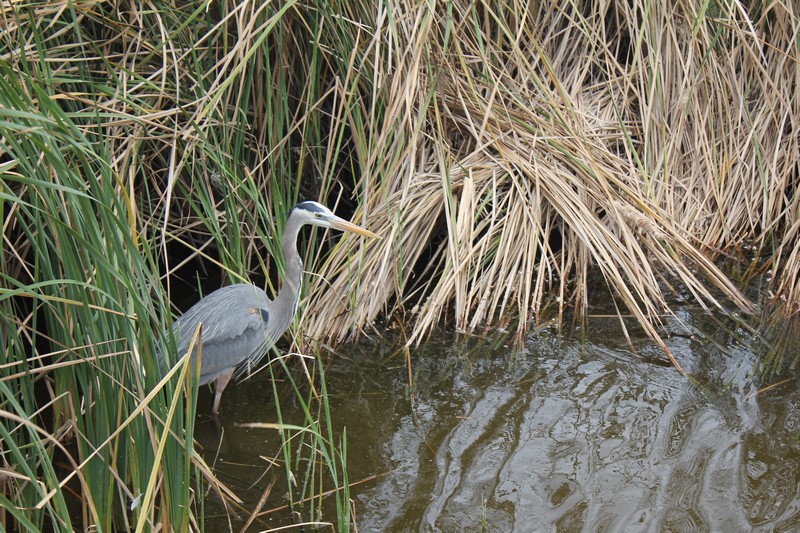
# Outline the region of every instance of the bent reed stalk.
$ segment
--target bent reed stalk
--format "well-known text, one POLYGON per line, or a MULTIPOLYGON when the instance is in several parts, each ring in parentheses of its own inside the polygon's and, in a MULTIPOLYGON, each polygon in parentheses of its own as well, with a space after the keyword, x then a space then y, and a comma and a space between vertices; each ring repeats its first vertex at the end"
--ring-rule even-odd
MULTIPOLYGON (((752 273, 772 269, 775 301, 793 313, 800 303, 800 210, 795 194, 800 165, 798 13, 791 1, 749 6, 740 3, 576 2, 155 2, 145 6, 99 2, 3 3, 0 39, 0 206, 3 224, 0 341, 4 360, 0 366, 0 524, 69 530, 74 524, 101 529, 202 528, 203 496, 209 485, 233 506, 237 497, 216 479, 191 445, 197 392, 190 379, 156 380, 153 356, 181 293, 200 285, 253 280, 272 292, 281 261, 274 243, 289 210, 299 198, 320 200, 384 237, 380 242, 343 238, 330 246, 313 238, 304 264, 320 274, 308 277, 297 345, 367 331, 382 315, 411 319, 411 343, 447 320, 463 332, 512 325, 521 333, 533 322, 562 321, 568 309, 586 313, 595 286, 605 285, 621 313, 630 313, 667 352, 658 327, 670 313, 667 294, 677 291, 711 310, 751 305, 713 259, 731 256, 752 273)), ((293 385, 305 413, 303 431, 281 423, 285 476, 307 480, 291 499, 315 501, 324 492, 320 464, 337 490, 346 488, 345 445, 333 432, 322 383, 310 392, 293 385), (293 473, 302 462, 290 448, 292 439, 308 443, 310 470, 293 473)), ((349 502, 345 490, 337 502, 339 530, 349 527, 349 502)))
POLYGON ((711 259, 730 256, 754 272, 780 265, 771 288, 790 313, 798 308, 797 202, 794 191, 800 166, 798 101, 795 89, 800 67, 798 14, 790 1, 747 9, 737 2, 663 4, 652 2, 616 3, 451 2, 444 5, 395 2, 367 11, 348 12, 344 19, 361 21, 352 31, 364 37, 348 62, 360 61, 361 95, 350 112, 366 142, 356 144, 366 202, 359 213, 385 240, 365 243, 357 273, 337 270, 349 248, 336 249, 310 292, 326 294, 313 300, 304 329, 341 337, 387 313, 412 310, 415 342, 448 315, 461 332, 512 323, 520 333, 532 322, 562 321, 567 306, 585 314, 592 296, 586 292, 590 281, 601 278, 621 312, 629 312, 666 351, 657 328, 670 313, 668 293, 686 295, 707 309, 752 310, 751 303, 711 259))

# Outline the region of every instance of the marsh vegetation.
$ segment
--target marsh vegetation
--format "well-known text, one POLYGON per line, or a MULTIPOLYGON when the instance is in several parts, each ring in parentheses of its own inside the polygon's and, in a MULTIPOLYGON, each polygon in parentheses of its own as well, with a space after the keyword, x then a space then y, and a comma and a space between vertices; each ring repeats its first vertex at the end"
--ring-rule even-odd
MULTIPOLYGON (((800 17, 793 2, 469 2, 154 2, 148 3, 87 1, 3 2, 0 49, 0 217, 4 226, 0 260, 0 524, 13 529, 202 529, 205 498, 214 497, 233 513, 250 514, 193 446, 198 392, 186 364, 160 380, 153 361, 173 317, 210 290, 230 282, 252 281, 273 294, 282 267, 277 242, 287 212, 298 199, 316 199, 384 238, 367 242, 345 235, 334 243, 313 232, 307 235, 305 298, 285 350, 314 354, 323 346, 401 326, 411 347, 439 324, 468 333, 501 326, 522 335, 535 326, 586 322, 591 298, 609 299, 623 331, 631 318, 681 373, 664 339, 664 324, 676 318, 668 299, 680 295, 710 313, 734 319, 738 312, 790 318, 800 305, 799 203, 800 139, 800 17), (769 271, 771 297, 756 307, 740 291, 749 278, 769 271)), ((299 410, 285 423, 280 405, 270 423, 284 444, 275 460, 287 497, 302 521, 331 521, 342 531, 352 524, 346 474, 346 438, 333 427, 321 364, 299 373, 296 365, 270 367, 299 410), (336 517, 318 515, 323 493, 337 499, 336 517)), ((779 370, 797 362, 771 349, 768 367, 779 370)))

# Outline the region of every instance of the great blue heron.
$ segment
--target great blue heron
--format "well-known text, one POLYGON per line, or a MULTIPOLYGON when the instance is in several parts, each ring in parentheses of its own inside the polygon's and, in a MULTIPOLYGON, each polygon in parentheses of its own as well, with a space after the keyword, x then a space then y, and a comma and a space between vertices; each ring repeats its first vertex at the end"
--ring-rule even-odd
MULTIPOLYGON (((305 201, 297 204, 290 213, 281 242, 281 246, 285 263, 285 274, 283 285, 274 300, 270 300, 262 289, 250 284, 243 283, 226 286, 212 292, 200 300, 175 322, 174 326, 178 339, 178 353, 182 355, 187 352, 198 325, 202 324, 202 346, 199 384, 216 383, 212 414, 217 416, 222 393, 238 368, 237 377, 255 366, 291 324, 296 313, 303 271, 303 267, 296 243, 299 230, 304 225, 312 225, 354 232, 367 237, 378 237, 374 233, 336 216, 325 206, 313 201, 305 201)), ((194 366, 197 355, 196 349, 191 355, 194 366)), ((159 359, 159 365, 164 368, 163 360, 159 359)))

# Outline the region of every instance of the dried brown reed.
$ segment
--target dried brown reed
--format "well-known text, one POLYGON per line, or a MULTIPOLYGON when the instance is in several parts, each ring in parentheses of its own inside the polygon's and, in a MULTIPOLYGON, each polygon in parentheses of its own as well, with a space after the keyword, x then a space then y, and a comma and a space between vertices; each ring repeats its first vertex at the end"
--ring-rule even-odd
POLYGON ((358 216, 385 240, 362 243, 357 271, 341 271, 352 251, 350 245, 337 248, 314 285, 305 330, 338 337, 389 312, 414 307, 416 340, 451 311, 457 329, 470 331, 492 324, 506 324, 512 315, 521 332, 549 300, 558 302, 560 319, 565 305, 586 309, 589 278, 601 275, 614 297, 658 340, 657 326, 666 312, 665 290, 687 290, 706 307, 732 304, 748 310, 749 302, 711 260, 721 252, 755 263, 745 246, 776 247, 776 257, 785 256, 777 290, 798 305, 797 203, 792 193, 798 174, 798 18, 790 3, 773 3, 762 11, 747 11, 738 2, 715 4, 711 13, 705 3, 599 3, 457 2, 433 6, 395 1, 376 13, 371 36, 352 57, 368 59, 362 68, 373 93, 363 100, 365 117, 377 98, 386 112, 362 134, 372 140, 359 155, 366 201, 358 216))

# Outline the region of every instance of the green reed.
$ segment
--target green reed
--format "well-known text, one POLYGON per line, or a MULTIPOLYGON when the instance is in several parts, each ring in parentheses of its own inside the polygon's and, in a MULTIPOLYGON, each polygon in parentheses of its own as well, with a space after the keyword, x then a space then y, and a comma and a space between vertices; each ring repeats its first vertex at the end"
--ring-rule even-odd
MULTIPOLYGON (((237 496, 219 482, 193 445, 198 386, 184 363, 162 380, 155 364, 157 350, 168 350, 178 360, 170 334, 177 280, 198 277, 181 259, 196 256, 212 274, 222 272, 229 282, 253 280, 273 290, 281 262, 275 242, 289 208, 302 196, 321 192, 333 194, 345 166, 326 155, 327 146, 342 146, 345 130, 326 126, 326 107, 335 99, 319 73, 328 68, 319 48, 297 60, 297 43, 310 41, 325 15, 299 10, 294 2, 278 5, 156 3, 144 11, 132 5, 127 11, 108 4, 17 4, 3 7, 7 29, 0 37, 0 218, 3 222, 0 285, 0 446, 0 526, 30 530, 149 530, 157 526, 179 531, 203 529, 204 498, 209 487, 234 503, 237 496)), ((331 489, 336 494, 339 530, 347 530, 350 522, 343 438, 333 431, 321 370, 312 396, 301 387, 293 387, 302 408, 304 446, 287 437, 283 453, 287 474, 309 464, 298 499, 311 501, 308 519, 317 514, 319 497, 331 489)), ((324 249, 311 239, 307 258, 315 260, 324 249)), ((287 416, 278 405, 277 421, 287 416)))

